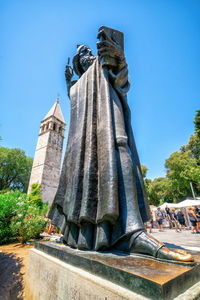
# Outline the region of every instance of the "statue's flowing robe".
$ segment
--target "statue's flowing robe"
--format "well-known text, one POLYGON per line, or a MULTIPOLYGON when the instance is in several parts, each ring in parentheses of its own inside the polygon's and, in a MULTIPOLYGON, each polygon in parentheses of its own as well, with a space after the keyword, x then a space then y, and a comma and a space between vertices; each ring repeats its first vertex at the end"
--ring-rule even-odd
POLYGON ((148 218, 148 206, 146 202, 142 176, 137 152, 132 132, 131 125, 130 112, 127 102, 126 94, 129 88, 127 67, 123 68, 117 75, 103 69, 97 58, 89 68, 71 88, 70 92, 71 108, 71 117, 67 147, 62 168, 59 185, 54 201, 49 214, 53 224, 59 227, 62 231, 64 240, 69 246, 82 249, 93 249, 97 250, 106 249, 113 246, 123 236, 140 229, 135 225, 131 227, 131 221, 123 222, 124 218, 129 218, 130 215, 140 214, 144 223, 148 218), (126 139, 130 150, 136 184, 135 199, 138 203, 138 211, 134 212, 126 211, 128 206, 119 186, 123 181, 120 174, 120 163, 118 157, 118 145, 121 139, 126 139), (123 136, 118 136, 122 126, 121 122, 124 122, 124 131, 123 136), (117 115, 114 111, 118 109, 117 115))

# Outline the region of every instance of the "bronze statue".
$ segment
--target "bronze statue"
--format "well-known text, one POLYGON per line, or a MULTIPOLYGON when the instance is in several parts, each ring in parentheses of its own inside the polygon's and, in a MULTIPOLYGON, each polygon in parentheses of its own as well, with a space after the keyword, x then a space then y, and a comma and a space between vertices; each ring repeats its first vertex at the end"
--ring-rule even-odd
POLYGON ((193 261, 192 256, 184 251, 171 251, 165 245, 146 233, 143 224, 149 217, 149 210, 146 198, 139 160, 131 127, 130 111, 127 102, 127 95, 130 85, 128 79, 128 71, 123 49, 123 33, 103 26, 99 29, 98 37, 100 41, 97 43, 98 57, 93 56, 90 48, 85 45, 78 46, 76 54, 73 59, 73 69, 67 64, 65 73, 68 91, 71 103, 71 117, 67 147, 63 164, 58 190, 49 214, 53 224, 59 227, 63 234, 64 243, 71 247, 86 250, 106 251, 111 250, 119 250, 125 252, 137 252, 153 256, 162 259, 181 261, 193 261), (80 77, 77 81, 72 81, 73 71, 80 77))

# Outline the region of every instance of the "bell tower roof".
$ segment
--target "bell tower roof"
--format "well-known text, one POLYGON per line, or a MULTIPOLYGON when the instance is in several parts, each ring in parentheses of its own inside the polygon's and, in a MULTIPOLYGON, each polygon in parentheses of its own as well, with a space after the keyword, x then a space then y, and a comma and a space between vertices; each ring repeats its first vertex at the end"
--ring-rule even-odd
POLYGON ((65 124, 65 121, 60 107, 59 102, 59 98, 57 97, 55 102, 51 109, 49 111, 44 118, 43 121, 53 116, 65 124))

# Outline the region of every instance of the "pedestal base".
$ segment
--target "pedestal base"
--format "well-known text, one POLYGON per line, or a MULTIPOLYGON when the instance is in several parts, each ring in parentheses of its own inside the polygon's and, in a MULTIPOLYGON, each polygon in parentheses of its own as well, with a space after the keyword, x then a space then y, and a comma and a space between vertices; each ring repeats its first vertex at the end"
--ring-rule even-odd
POLYGON ((135 255, 127 255, 120 253, 106 253, 88 252, 72 249, 68 247, 49 242, 45 243, 36 243, 36 249, 30 250, 30 255, 26 281, 26 300, 44 300, 48 299, 71 300, 126 300, 133 299, 137 300, 144 299, 177 299, 198 299, 198 295, 200 296, 200 266, 198 262, 193 266, 183 266, 155 261, 151 259, 145 258, 135 255))

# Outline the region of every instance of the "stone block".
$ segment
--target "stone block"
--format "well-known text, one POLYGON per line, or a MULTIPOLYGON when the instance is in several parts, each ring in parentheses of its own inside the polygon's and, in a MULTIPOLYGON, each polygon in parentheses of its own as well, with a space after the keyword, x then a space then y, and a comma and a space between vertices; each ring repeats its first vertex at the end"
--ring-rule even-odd
POLYGON ((36 300, 57 299, 62 300, 66 299, 83 300, 110 300, 115 299, 120 300, 137 299, 135 300, 146 299, 164 299, 168 300, 173 299, 180 299, 191 300, 200 298, 200 286, 199 282, 200 276, 200 267, 199 263, 191 265, 179 265, 160 262, 149 258, 145 258, 137 255, 127 255, 120 253, 100 253, 75 250, 65 246, 50 242, 44 243, 36 243, 36 249, 31 250, 26 281, 26 300, 36 300))

